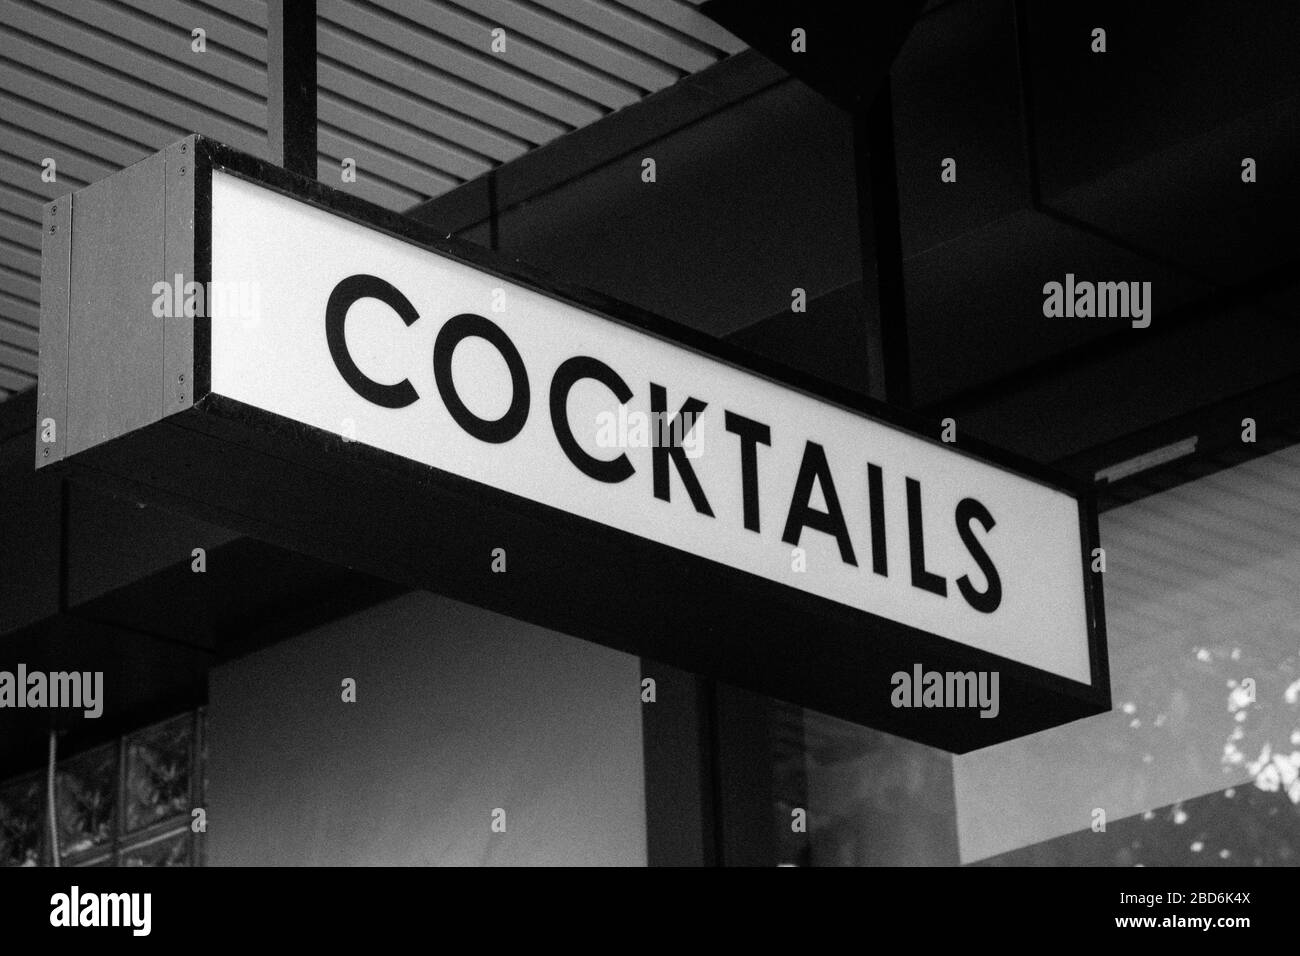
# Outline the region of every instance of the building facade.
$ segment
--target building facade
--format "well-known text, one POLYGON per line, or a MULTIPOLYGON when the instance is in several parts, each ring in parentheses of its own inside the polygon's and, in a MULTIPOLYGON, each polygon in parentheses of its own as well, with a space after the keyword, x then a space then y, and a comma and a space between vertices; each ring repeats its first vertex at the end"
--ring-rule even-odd
MULTIPOLYGON (((834 10, 673 0, 369 2, 269 3, 0 3, 0 671, 101 674, 101 715, 41 706, 0 708, 0 863, 85 865, 1294 865, 1300 839, 1300 457, 1300 351, 1295 347, 1297 160, 1297 13, 1278 3, 1256 18, 1226 4, 1194 4, 1173 16, 1124 5, 962 0, 886 6, 849 31, 834 10), (1104 601, 1107 709, 973 749, 927 743, 769 692, 778 665, 713 661, 718 618, 750 612, 743 590, 674 597, 673 561, 605 559, 604 544, 528 511, 512 522, 427 493, 417 520, 394 495, 357 496, 356 550, 329 546, 304 517, 327 493, 296 477, 366 464, 340 443, 319 462, 283 456, 284 471, 213 454, 190 502, 148 477, 178 469, 172 458, 109 463, 41 462, 49 373, 51 240, 68 209, 99 210, 121 245, 82 262, 73 229, 64 316, 103 311, 95 332, 65 334, 64 368, 100 369, 79 399, 71 371, 62 381, 88 432, 129 432, 94 418, 136 374, 111 340, 155 329, 97 265, 164 238, 91 189, 195 135, 329 189, 319 206, 351 215, 357 200, 384 229, 479 247, 491 267, 665 321, 776 382, 904 416, 932 444, 995 449, 1084 489, 1103 554, 1086 554, 1104 601)), ((746 623, 750 641, 807 663, 838 619, 829 613, 746 623)), ((1059 591, 1033 598, 1049 629, 1073 614, 1059 591)), ((402 372, 369 354, 365 372, 391 382, 402 372)), ((550 337, 559 348, 590 345, 576 326, 550 337)), ((545 415, 545 383, 533 383, 533 411, 545 415)), ((165 384, 193 401, 195 381, 165 384)), ((823 485, 814 513, 834 512, 823 485)))

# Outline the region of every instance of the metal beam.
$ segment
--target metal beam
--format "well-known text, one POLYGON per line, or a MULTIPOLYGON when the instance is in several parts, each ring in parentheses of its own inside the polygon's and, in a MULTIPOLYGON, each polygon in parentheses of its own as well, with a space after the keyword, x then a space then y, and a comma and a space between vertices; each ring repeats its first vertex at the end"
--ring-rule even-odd
POLYGON ((314 179, 317 173, 317 69, 316 0, 267 0, 268 72, 268 160, 290 171, 314 179))
POLYGON ((445 194, 408 208, 406 214, 450 233, 461 234, 508 211, 566 185, 682 129, 703 122, 789 79, 785 73, 757 53, 748 50, 718 63, 593 124, 577 129, 530 151, 445 194))
MULTIPOLYGON (((1056 379, 1069 372, 1099 365, 1149 343, 1151 339, 1177 335, 1197 325, 1229 321, 1237 323, 1237 334, 1251 334, 1251 329, 1240 327, 1240 320, 1231 316, 1233 310, 1263 301, 1271 294, 1284 291, 1291 286, 1300 267, 1300 258, 1289 257, 1281 262, 1241 282, 1221 287, 1200 298, 1169 312, 1160 323, 1153 323, 1139 341, 1125 328, 1090 340, 998 378, 954 392, 917 410, 924 417, 969 414, 987 405, 1056 379)), ((1254 320, 1272 320, 1278 318, 1263 305, 1254 320)))
POLYGON ((863 4, 846 15, 844 4, 811 0, 709 0, 699 7, 700 11, 839 107, 854 113, 872 101, 924 5, 924 0, 895 0, 891 3, 863 4))
POLYGON ((894 140, 891 84, 886 76, 869 108, 858 110, 854 115, 855 162, 861 243, 863 281, 867 281, 873 267, 876 273, 879 308, 879 332, 878 345, 883 367, 883 384, 871 383, 873 394, 900 408, 909 408, 911 401, 910 364, 901 238, 901 229, 894 140))

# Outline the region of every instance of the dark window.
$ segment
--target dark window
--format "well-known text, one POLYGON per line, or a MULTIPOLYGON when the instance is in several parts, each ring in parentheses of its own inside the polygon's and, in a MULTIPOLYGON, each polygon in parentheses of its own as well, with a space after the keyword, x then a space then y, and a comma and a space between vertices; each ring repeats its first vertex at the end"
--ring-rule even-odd
MULTIPOLYGON (((194 810, 203 806, 204 763, 203 740, 204 711, 188 712, 125 735, 110 742, 58 759, 56 775, 56 814, 60 859, 64 866, 193 866, 202 863, 202 832, 196 832, 194 810)), ((45 773, 37 772, 0 784, 0 866, 49 865, 52 857, 45 773)))

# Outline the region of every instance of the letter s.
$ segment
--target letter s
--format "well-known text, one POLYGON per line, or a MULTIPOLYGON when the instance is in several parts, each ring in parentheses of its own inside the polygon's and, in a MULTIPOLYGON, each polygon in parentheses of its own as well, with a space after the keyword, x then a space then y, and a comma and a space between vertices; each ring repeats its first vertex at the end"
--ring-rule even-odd
POLYGON ((987 589, 983 592, 976 591, 966 574, 959 578, 956 583, 962 595, 972 608, 983 613, 992 613, 999 607, 1002 595, 1000 578, 992 561, 982 545, 975 536, 970 526, 971 519, 978 520, 986 531, 992 530, 996 523, 986 507, 975 498, 963 498, 956 507, 955 517, 960 537, 987 580, 987 589))

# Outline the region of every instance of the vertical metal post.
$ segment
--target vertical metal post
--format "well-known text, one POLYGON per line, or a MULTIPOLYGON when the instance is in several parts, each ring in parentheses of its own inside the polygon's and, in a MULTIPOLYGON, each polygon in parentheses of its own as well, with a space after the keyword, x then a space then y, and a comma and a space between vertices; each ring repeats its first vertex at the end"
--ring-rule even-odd
POLYGON ((764 695, 714 680, 712 698, 712 726, 715 751, 711 761, 715 778, 717 864, 722 866, 771 867, 777 864, 777 849, 774 839, 776 823, 774 754, 772 744, 776 703, 764 695))
POLYGON ((270 161, 288 170, 313 179, 317 176, 317 83, 316 0, 268 0, 268 144, 270 161))
POLYGON ((656 682, 656 701, 642 706, 642 723, 648 866, 717 866, 717 797, 712 763, 714 744, 711 723, 711 680, 642 658, 642 675, 656 682))
POLYGON ((893 130, 891 85, 887 76, 869 106, 856 111, 854 117, 855 158, 863 277, 865 282, 874 267, 876 272, 880 313, 879 347, 882 359, 884 383, 883 399, 891 404, 905 408, 911 405, 910 360, 907 331, 899 204, 893 130), (874 248, 874 261, 869 251, 874 248))

